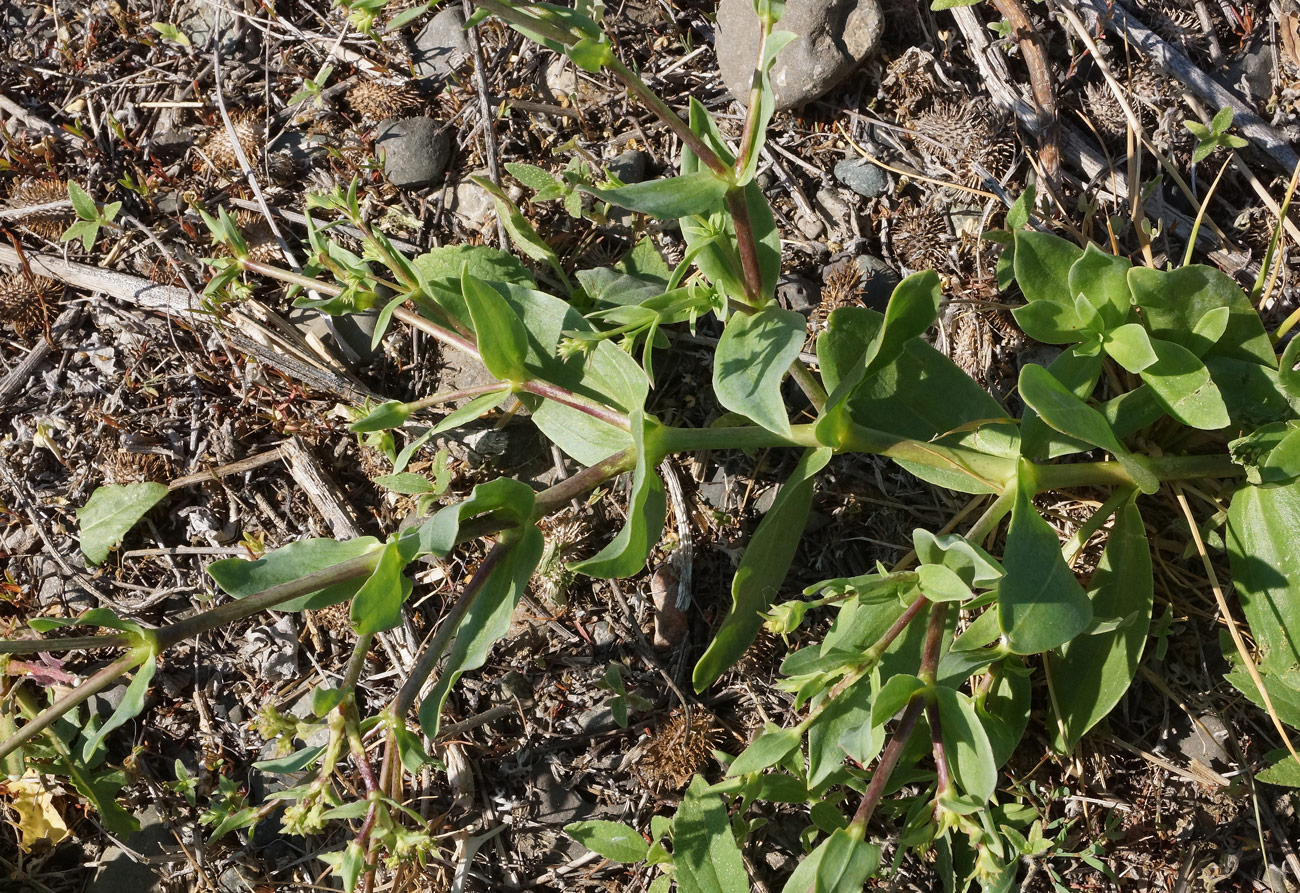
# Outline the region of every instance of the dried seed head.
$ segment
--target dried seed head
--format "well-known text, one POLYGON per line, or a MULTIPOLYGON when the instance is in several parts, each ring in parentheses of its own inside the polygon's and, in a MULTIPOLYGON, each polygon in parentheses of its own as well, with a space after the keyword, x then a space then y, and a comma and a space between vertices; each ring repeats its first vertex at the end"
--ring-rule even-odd
POLYGON ((282 259, 282 252, 269 224, 261 214, 247 210, 238 210, 235 215, 235 221, 248 247, 250 260, 262 263, 273 263, 282 259))
POLYGON ((38 236, 51 241, 57 241, 76 215, 70 207, 35 210, 44 205, 68 200, 67 183, 60 179, 41 179, 16 184, 11 188, 7 197, 7 207, 12 210, 35 209, 19 218, 20 223, 38 236))
POLYGON ((1101 136, 1109 141, 1116 142, 1123 140, 1127 131, 1128 122, 1122 107, 1107 84, 1093 82, 1085 86, 1083 96, 1084 111, 1101 136))
POLYGON ((685 787, 693 776, 711 756, 719 738, 719 730, 713 715, 698 708, 690 711, 689 716, 682 710, 675 711, 647 742, 642 756, 632 770, 649 789, 659 791, 676 791, 685 787))
POLYGON ((217 170, 238 170, 241 166, 235 147, 235 139, 251 164, 256 164, 265 143, 265 131, 261 111, 257 109, 246 109, 231 114, 234 136, 232 140, 231 130, 225 127, 223 121, 219 119, 201 147, 202 153, 217 170))
POLYGON ((861 302, 863 277, 861 269, 854 258, 848 258, 833 265, 826 270, 820 303, 814 308, 810 317, 810 324, 813 332, 819 332, 825 328, 829 316, 835 309, 861 302))
POLYGON ((63 293, 63 285, 57 281, 42 277, 31 278, 20 272, 14 272, 0 277, 0 321, 7 322, 21 334, 32 328, 42 325, 49 305, 56 304, 63 293))
POLYGON ((346 96, 347 102, 358 115, 374 121, 397 117, 415 108, 420 100, 418 94, 408 85, 385 84, 377 82, 362 82, 347 92, 346 96))
POLYGON ((1194 9, 1183 7, 1171 2, 1160 2, 1151 10, 1152 30, 1169 43, 1194 51, 1200 51, 1206 42, 1206 37, 1197 13, 1194 9))
POLYGON ((909 270, 941 269, 948 266, 949 256, 946 247, 948 233, 944 218, 931 208, 907 203, 900 207, 891 218, 890 229, 890 244, 898 261, 909 270))
POLYGON ((165 456, 149 452, 137 452, 120 448, 108 451, 103 467, 104 481, 108 484, 138 483, 147 481, 166 482, 171 475, 171 464, 165 456))
POLYGON ((1015 153, 1014 142, 994 116, 990 106, 980 101, 961 105, 940 101, 912 119, 912 127, 920 137, 918 144, 923 154, 947 168, 966 186, 976 186, 984 180, 980 168, 998 179, 1009 169, 1015 153))

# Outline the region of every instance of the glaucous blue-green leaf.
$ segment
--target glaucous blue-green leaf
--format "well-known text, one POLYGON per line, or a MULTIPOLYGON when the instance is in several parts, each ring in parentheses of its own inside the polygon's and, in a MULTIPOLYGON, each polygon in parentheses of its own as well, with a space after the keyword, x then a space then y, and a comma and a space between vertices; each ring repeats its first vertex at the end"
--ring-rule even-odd
POLYGON ((1019 388, 1022 398, 1048 425, 1064 434, 1102 448, 1111 453, 1144 494, 1153 494, 1159 489, 1160 482, 1140 458, 1132 454, 1115 436, 1104 416, 1074 395, 1044 368, 1034 364, 1027 364, 1021 370, 1019 388))
POLYGON ((1256 660, 1260 667, 1278 675, 1292 671, 1300 665, 1300 600, 1295 596, 1300 590, 1300 550, 1297 546, 1297 533, 1300 529, 1300 482, 1293 481, 1285 484, 1266 486, 1246 485, 1234 494, 1229 510, 1226 540, 1237 597, 1257 646, 1256 660))
POLYGON ((925 688, 925 683, 914 675, 900 673, 890 677, 875 695, 871 711, 871 721, 873 726, 882 726, 907 706, 912 699, 925 688))
POLYGON ((601 69, 613 61, 615 57, 609 44, 600 38, 592 37, 585 37, 572 46, 566 48, 566 54, 579 68, 589 73, 599 73, 601 69))
POLYGON ((1136 322, 1117 327, 1109 333, 1103 343, 1104 351, 1122 367, 1133 374, 1138 374, 1158 362, 1158 357, 1145 328, 1136 322))
POLYGON ((963 792, 983 802, 988 801, 996 790, 997 774, 996 763, 988 737, 969 697, 946 686, 937 686, 935 692, 945 753, 957 784, 963 792))
MULTIPOLYGON (((1084 451, 1089 448, 1088 444, 1062 435, 1050 427, 1030 408, 1023 413, 1021 423, 1021 452, 1027 458, 1038 460, 1054 458, 1084 451)), ((1103 357, 1098 353, 1086 354, 1067 348, 1050 363, 1048 372, 1078 398, 1086 400, 1094 391, 1103 365, 1103 357)))
POLYGON ((50 630, 72 626, 95 626, 138 634, 138 641, 144 642, 144 628, 138 622, 118 616, 113 610, 105 608, 90 608, 74 618, 37 617, 29 620, 27 625, 39 632, 46 632, 50 630))
POLYGON ((565 826, 565 832, 588 849, 612 861, 623 863, 634 863, 642 861, 650 848, 645 840, 637 831, 621 823, 609 821, 592 820, 571 823, 565 826))
POLYGON ((730 185, 708 170, 701 170, 692 173, 607 189, 582 186, 581 190, 611 204, 661 219, 673 219, 716 212, 722 209, 723 199, 730 185))
POLYGON ((455 546, 461 524, 469 519, 492 512, 499 512, 505 520, 515 525, 523 525, 531 519, 535 502, 535 491, 524 482, 502 477, 475 486, 469 498, 457 504, 443 508, 421 525, 416 534, 418 552, 444 556, 455 546))
POLYGON ((1012 311, 1016 321, 1029 336, 1045 343, 1064 344, 1077 342, 1087 333, 1076 312, 1070 284, 1071 267, 1084 255, 1083 250, 1059 237, 1031 230, 1022 230, 1015 233, 1014 269, 1017 283, 1029 303, 1012 311))
POLYGON ((924 564, 917 568, 919 584, 924 595, 933 602, 964 601, 973 597, 973 593, 956 572, 940 564, 924 564))
POLYGON ((508 172, 528 188, 534 191, 534 199, 543 201, 559 197, 563 190, 563 185, 554 175, 542 168, 531 164, 514 162, 507 162, 505 166, 508 172))
POLYGON ((987 735, 994 758, 994 765, 999 768, 1006 764, 1023 738, 1030 717, 1031 699, 1031 681, 1028 674, 1016 665, 1020 658, 1009 658, 1004 661, 996 680, 981 702, 976 700, 975 709, 987 735))
POLYGON ((367 635, 394 628, 401 623, 401 606, 412 591, 412 583, 402 572, 407 562, 396 542, 390 542, 384 548, 372 573, 357 591, 351 602, 350 611, 351 625, 358 636, 367 635))
POLYGON ((1088 589, 1095 621, 1115 622, 1114 629, 1077 637, 1061 646, 1059 655, 1049 657, 1055 698, 1065 732, 1065 748, 1072 749, 1086 732, 1110 712, 1129 687, 1141 657, 1150 626, 1153 600, 1152 562, 1142 518, 1133 498, 1116 512, 1114 524, 1088 589))
MULTIPOLYGON (((207 572, 224 592, 236 598, 244 598, 373 552, 377 561, 380 544, 374 537, 359 537, 350 540, 310 539, 291 543, 252 561, 236 558, 216 560, 207 566, 207 572)), ((351 598, 365 581, 368 575, 362 574, 356 578, 291 600, 277 606, 275 610, 288 611, 323 608, 351 598)))
POLYGON ((99 565, 107 558, 110 551, 118 546, 123 538, 168 492, 166 485, 155 482, 140 482, 117 485, 103 485, 95 490, 85 505, 76 512, 80 530, 80 547, 90 565, 99 565))
POLYGON ((771 302, 754 314, 734 314, 725 328, 714 355, 713 386, 719 401, 726 409, 748 417, 765 429, 788 436, 790 429, 785 403, 781 395, 781 384, 792 362, 797 359, 805 339, 806 321, 802 314, 784 309, 771 302))
POLYGON ((435 248, 414 258, 412 263, 422 283, 427 283, 431 297, 454 319, 467 329, 472 324, 461 290, 462 273, 482 282, 512 283, 533 288, 535 283, 527 269, 513 254, 493 247, 454 244, 435 248))
POLYGON ((1291 420, 1287 422, 1275 422, 1258 429, 1247 436, 1230 442, 1228 446, 1234 462, 1246 469, 1247 480, 1253 484, 1283 484, 1300 477, 1300 422, 1291 420))
POLYGON ((916 528, 913 533, 913 546, 920 564, 937 564, 954 570, 965 585, 982 589, 991 588, 1004 574, 999 562, 983 549, 958 534, 936 535, 922 528, 916 528))
POLYGON ((119 704, 104 724, 85 738, 82 750, 82 761, 90 762, 104 737, 130 720, 142 713, 149 686, 156 672, 157 664, 155 656, 149 652, 138 667, 119 704))
POLYGON ((1135 266, 1128 275, 1130 289, 1153 337, 1179 344, 1198 357, 1217 355, 1274 366, 1275 361, 1271 343, 1257 312, 1246 295, 1233 279, 1217 269, 1202 265, 1192 265, 1169 271, 1135 266), (1210 340, 1205 332, 1197 333, 1197 325, 1208 312, 1227 307, 1229 317, 1217 341, 1210 340))
POLYGON ((793 560, 811 505, 815 475, 829 462, 832 452, 825 447, 806 451, 757 528, 742 557, 732 582, 732 606, 710 645, 693 670, 693 683, 697 691, 702 691, 738 660, 755 638, 763 621, 761 615, 777 597, 793 560))
POLYGON ((678 888, 681 893, 750 893, 748 877, 741 854, 733 835, 729 815, 718 795, 707 792, 708 784, 698 774, 691 782, 673 819, 673 849, 675 872, 678 888))
POLYGON ((1056 531, 1039 515, 1032 502, 1034 488, 1031 468, 1022 461, 1003 558, 1006 574, 998 589, 999 622, 1009 650, 1021 654, 1038 653, 1059 646, 1083 632, 1092 620, 1091 604, 1084 590, 1064 560, 1056 531))
POLYGON ((1204 430, 1215 430, 1229 425, 1230 419, 1224 401, 1207 368, 1194 353, 1181 345, 1171 341, 1152 339, 1151 343, 1159 359, 1140 373, 1143 381, 1150 386, 1156 399, 1172 417, 1188 426, 1204 430))
POLYGON ((802 740, 802 732, 797 728, 769 729, 762 733, 732 762, 727 771, 728 776, 736 776, 759 772, 778 763, 798 748, 802 740))
POLYGON ((437 683, 419 707, 419 717, 422 728, 430 739, 436 739, 443 705, 450 690, 460 676, 483 665, 491 648, 509 629, 511 615, 541 558, 544 542, 541 532, 529 522, 523 529, 503 534, 502 543, 510 536, 514 540, 480 586, 460 623, 437 683))
POLYGON ((876 873, 880 866, 881 850, 878 845, 865 842, 851 828, 837 829, 800 862, 783 888, 782 893, 860 893, 869 879, 876 873))
POLYGON ((763 56, 755 74, 758 78, 758 95, 759 107, 754 118, 755 125, 749 132, 750 142, 742 148, 742 155, 747 161, 737 178, 737 185, 747 185, 755 176, 761 155, 760 149, 764 144, 768 125, 775 108, 774 95, 771 84, 770 69, 776 57, 798 35, 787 31, 772 31, 765 42, 763 56))
POLYGON ((471 176, 469 180, 489 194, 493 200, 499 221, 506 230, 516 248, 533 260, 547 264, 567 286, 567 278, 558 257, 550 246, 540 235, 508 194, 489 179, 481 176, 471 176))
POLYGON ((642 275, 625 273, 608 267, 600 267, 578 271, 574 274, 591 301, 622 306, 637 305, 664 293, 665 283, 658 279, 642 275))
POLYGON ((818 715, 808 730, 808 787, 815 789, 834 774, 843 763, 848 752, 843 742, 846 736, 855 736, 853 759, 862 764, 868 763, 883 743, 883 735, 875 734, 871 718, 872 691, 870 678, 862 677, 839 693, 818 715))
POLYGON ((1288 393, 1278 369, 1253 362, 1210 354, 1203 361, 1222 397, 1233 425, 1242 428, 1251 428, 1277 419, 1300 414, 1300 399, 1288 393))
POLYGON ((1130 314, 1131 298, 1126 275, 1133 264, 1125 258, 1118 257, 1100 250, 1096 244, 1089 243, 1082 254, 1070 268, 1068 275, 1068 286, 1070 295, 1083 296, 1100 318, 1102 331, 1109 331, 1123 324, 1130 314))
POLYGON ((661 535, 666 515, 666 498, 663 484, 654 469, 657 458, 648 454, 644 444, 644 418, 639 412, 633 414, 634 440, 637 451, 637 460, 633 475, 626 522, 618 534, 593 557, 569 565, 572 571, 594 577, 615 578, 631 576, 641 570, 649 554, 661 535))
POLYGON ((526 379, 524 363, 527 349, 528 334, 520 317, 496 289, 466 274, 462 276, 462 290, 473 324, 481 358, 489 373, 499 380, 517 382, 526 379))

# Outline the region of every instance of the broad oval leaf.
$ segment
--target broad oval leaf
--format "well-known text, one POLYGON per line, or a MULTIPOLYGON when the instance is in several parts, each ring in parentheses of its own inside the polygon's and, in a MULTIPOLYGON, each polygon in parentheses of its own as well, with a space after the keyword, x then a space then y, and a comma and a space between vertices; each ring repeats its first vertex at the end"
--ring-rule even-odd
POLYGON ((1003 559, 1006 574, 998 589, 999 622, 1009 649, 1020 654, 1038 653, 1059 646, 1083 632, 1091 620, 1091 605, 1085 592, 1061 555, 1061 547, 1055 530, 1039 515, 1032 502, 1032 471, 1022 462, 1003 559))
POLYGON ((80 547, 88 562, 93 565, 101 564, 107 558, 110 551, 118 546, 123 538, 168 492, 166 485, 154 481, 118 485, 104 485, 95 490, 85 505, 75 513, 80 525, 80 547))
POLYGON ((989 801, 996 789, 997 775, 996 763, 988 737, 969 697, 946 686, 938 686, 935 691, 945 754, 959 787, 966 793, 983 802, 989 801))
POLYGON ((925 683, 915 676, 908 674, 895 674, 888 679, 876 694, 871 708, 871 721, 873 726, 881 726, 906 707, 913 697, 925 688, 925 683))
MULTIPOLYGON (((207 572, 224 592, 236 598, 243 598, 373 552, 378 553, 381 544, 373 537, 359 537, 351 540, 310 539, 288 544, 252 561, 235 558, 216 560, 206 567, 207 572)), ((293 611, 309 608, 316 609, 336 604, 352 597, 365 581, 367 574, 359 574, 356 578, 278 605, 276 610, 293 611)))
POLYGON ((571 823, 565 826, 564 831, 588 849, 610 860, 621 863, 634 863, 642 861, 648 853, 649 846, 641 835, 632 828, 621 823, 609 821, 592 820, 571 823))
POLYGON ((1234 495, 1229 509, 1226 541, 1237 596, 1258 648, 1255 659, 1261 668, 1277 674, 1292 673, 1300 663, 1300 601, 1295 595, 1300 589, 1300 550, 1296 546, 1296 533, 1300 528, 1300 482, 1293 481, 1279 486, 1245 485, 1234 495))
POLYGON ((1204 430, 1216 430, 1229 424, 1230 420, 1225 403, 1207 368, 1193 352, 1175 342, 1156 339, 1151 340, 1159 360, 1141 372, 1142 380, 1150 386, 1157 400, 1172 417, 1188 426, 1204 430))
POLYGON ((643 182, 610 189, 602 189, 583 186, 580 190, 615 205, 662 219, 673 219, 721 211, 726 193, 730 186, 710 171, 703 170, 674 177, 643 182))
POLYGON ((1108 714, 1129 687, 1141 657, 1150 626, 1153 600, 1152 563, 1142 518, 1133 498, 1116 513, 1114 524, 1088 589, 1095 620, 1119 622, 1113 630, 1080 636, 1061 646, 1059 656, 1051 656, 1050 663, 1055 700, 1065 732, 1065 748, 1072 749, 1087 731, 1108 714))
POLYGON ((1081 256, 1070 268, 1068 276, 1069 293, 1074 296, 1082 296, 1094 309, 1100 318, 1104 330, 1108 331, 1122 325, 1129 315, 1132 303, 1126 275, 1132 266, 1129 260, 1106 253, 1093 243, 1089 243, 1081 256))
POLYGON ((861 893, 866 883, 880 868, 881 847, 858 838, 848 827, 836 830, 799 864, 783 888, 783 893, 861 893))
POLYGON ((401 623, 401 606, 412 592, 413 584, 402 572, 407 562, 396 542, 390 542, 385 547, 372 573, 357 591, 352 600, 350 610, 351 625, 359 637, 394 628, 401 623))
POLYGON ((761 771, 777 764, 799 747, 802 739, 802 732, 797 728, 784 728, 765 731, 757 738, 732 762, 727 771, 728 776, 744 775, 761 771))
POLYGON ((473 323, 480 356, 489 373, 498 380, 516 382, 526 379, 524 363, 527 350, 528 336, 524 323, 496 289, 476 279, 466 271, 461 278, 462 291, 473 323))
POLYGON ((673 852, 678 888, 681 893, 749 893, 750 888, 743 860, 733 834, 729 815, 718 795, 709 793, 707 783, 698 774, 692 781, 673 820, 673 852))
POLYGON ((1070 281, 1071 268, 1085 253, 1078 246, 1056 236, 1031 230, 1022 230, 1015 233, 1013 262, 1016 280, 1029 304, 1013 311, 1018 324, 1030 336, 1045 343, 1061 344, 1078 342, 1084 335, 1084 327, 1075 310, 1070 281))
POLYGON ((1230 276, 1214 268, 1202 265, 1190 265, 1171 271, 1134 267, 1128 275, 1130 289, 1148 324, 1151 334, 1156 338, 1174 342, 1188 349, 1197 357, 1224 356, 1274 367, 1275 357, 1270 340, 1256 311, 1243 291, 1230 276), (1221 307, 1228 308, 1229 317, 1219 338, 1211 341, 1204 333, 1196 333, 1197 325, 1207 313, 1221 307))
POLYGON ((781 395, 781 384, 791 364, 797 359, 805 339, 806 320, 800 313, 783 309, 775 304, 769 304, 751 315, 735 314, 728 323, 719 342, 714 358, 713 387, 720 403, 729 410, 749 417, 765 429, 784 435, 791 433, 786 407, 781 395))

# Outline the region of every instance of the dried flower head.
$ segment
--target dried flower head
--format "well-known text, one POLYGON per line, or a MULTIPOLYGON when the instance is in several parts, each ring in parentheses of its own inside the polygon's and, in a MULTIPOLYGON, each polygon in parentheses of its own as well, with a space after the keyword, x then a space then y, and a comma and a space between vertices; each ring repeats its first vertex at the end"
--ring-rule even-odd
POLYGON ((274 263, 282 258, 280 247, 269 224, 263 215, 247 210, 238 210, 235 215, 235 221, 248 247, 250 260, 262 263, 274 263))
POLYGON ((49 306, 57 303, 64 291, 63 285, 57 281, 42 277, 29 277, 21 272, 13 272, 0 277, 0 321, 8 323, 21 334, 32 328, 42 326, 49 306))
POLYGON ((233 127, 233 140, 231 129, 224 126, 224 122, 220 118, 201 146, 202 155, 218 170, 238 170, 241 166, 235 147, 236 141, 251 165, 256 163, 265 144, 265 131, 261 109, 245 109, 230 114, 233 127))
POLYGON ((21 224, 40 237, 52 241, 57 241, 76 216, 69 204, 58 208, 45 208, 41 207, 57 202, 65 202, 69 199, 66 181, 51 178, 18 183, 11 188, 7 197, 7 207, 12 210, 32 209, 18 220, 21 224))
POLYGON ((829 267, 826 272, 820 303, 814 308, 810 318, 810 326, 815 333, 825 328, 829 316, 835 309, 861 302, 863 279, 862 271, 854 258, 847 258, 829 267))
POLYGON ((405 84, 398 85, 369 81, 361 83, 349 90, 346 96, 347 102, 356 113, 364 118, 376 121, 400 116, 414 109, 419 104, 419 96, 411 87, 405 84))
POLYGON ((909 202, 904 204, 895 212, 890 222, 890 243, 896 258, 907 269, 915 271, 931 269, 939 270, 949 265, 949 257, 947 249, 948 231, 943 217, 932 208, 918 206, 909 202))
POLYGON ((582 548, 591 533, 590 526, 583 521, 572 519, 567 519, 544 525, 545 543, 542 556, 532 578, 534 592, 547 602, 561 606, 567 602, 567 590, 575 577, 566 565, 576 557, 576 552, 582 548))
POLYGON ((977 186, 983 181, 985 172, 999 179, 1007 172, 1015 156, 1015 144, 1003 122, 996 118, 991 106, 983 102, 973 102, 961 105, 940 101, 912 119, 912 127, 919 135, 918 146, 925 156, 955 174, 959 182, 968 186, 977 186))
POLYGON ((1109 86, 1105 82, 1088 83, 1083 90, 1083 110, 1090 121, 1104 139, 1113 142, 1118 142, 1123 140, 1127 131, 1128 121, 1122 107, 1109 86))
POLYGON ((678 791, 685 787, 693 776, 710 757, 718 742, 720 731, 713 715, 696 707, 688 712, 677 709, 649 739, 639 760, 633 768, 633 772, 648 788, 658 791, 678 791))

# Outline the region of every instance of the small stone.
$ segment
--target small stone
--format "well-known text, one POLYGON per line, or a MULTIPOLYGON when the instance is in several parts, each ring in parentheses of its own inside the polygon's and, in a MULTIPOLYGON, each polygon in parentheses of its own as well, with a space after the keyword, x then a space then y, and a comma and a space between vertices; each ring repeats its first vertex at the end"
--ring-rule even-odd
POLYGON ((623 152, 605 165, 608 172, 627 184, 643 182, 646 178, 647 156, 642 150, 630 149, 623 152))
POLYGON ((429 186, 441 178, 450 159, 451 145, 450 137, 442 124, 434 119, 425 117, 391 119, 381 123, 377 130, 375 140, 376 153, 382 157, 384 173, 393 185, 405 189, 417 189, 429 186))
POLYGON ((791 274, 783 274, 778 280, 775 295, 781 306, 787 309, 802 313, 810 311, 816 302, 818 289, 815 283, 805 277, 791 274))
POLYGON ((470 176, 488 177, 487 171, 474 171, 467 175, 465 180, 457 184, 447 201, 447 210, 457 215, 466 229, 472 232, 483 232, 489 226, 495 206, 491 197, 485 190, 469 180, 470 176))
MULTIPOLYGON (((807 103, 832 89, 873 53, 879 45, 883 28, 883 17, 878 0, 788 0, 785 14, 778 26, 780 30, 793 32, 797 37, 777 57, 770 72, 776 110, 787 109, 807 103)), ((759 24, 751 0, 721 0, 716 18, 718 31, 715 44, 724 83, 732 96, 747 103, 758 48, 759 24)))
POLYGON ((592 630, 593 639, 595 646, 599 649, 606 649, 611 647, 618 641, 618 637, 609 623, 602 620, 594 624, 592 630))
POLYGON ((889 181, 885 171, 871 162, 846 159, 837 163, 834 169, 834 175, 841 182, 856 193, 868 198, 876 198, 889 192, 889 181))
POLYGON ((825 227, 821 220, 814 215, 809 215, 800 213, 795 219, 795 223, 802 235, 806 238, 812 240, 817 239, 824 231, 825 227))
MULTIPOLYGON (((102 855, 94 877, 86 888, 89 893, 115 893, 126 890, 136 893, 149 893, 161 889, 160 876, 149 864, 137 861, 121 847, 112 844, 102 855)), ((154 859, 164 854, 163 846, 174 840, 157 808, 151 805, 135 815, 141 829, 129 835, 124 840, 125 847, 147 859, 154 859)))
POLYGON ((838 189, 828 187, 824 187, 815 194, 814 203, 817 208, 827 220, 836 221, 842 221, 847 220, 850 214, 850 208, 838 189))
MULTIPOLYGON (((255 59, 260 55, 262 45, 261 32, 247 24, 241 16, 236 16, 227 10, 222 13, 220 19, 221 36, 219 48, 220 54, 224 59, 255 59)), ((189 39, 195 51, 210 53, 218 23, 217 15, 222 5, 204 0, 193 0, 187 6, 189 11, 179 26, 189 39)))
POLYGON ((452 6, 442 10, 430 20, 415 39, 412 57, 416 76, 431 78, 445 78, 453 74, 470 55, 470 49, 465 30, 465 18, 460 7, 452 6))

